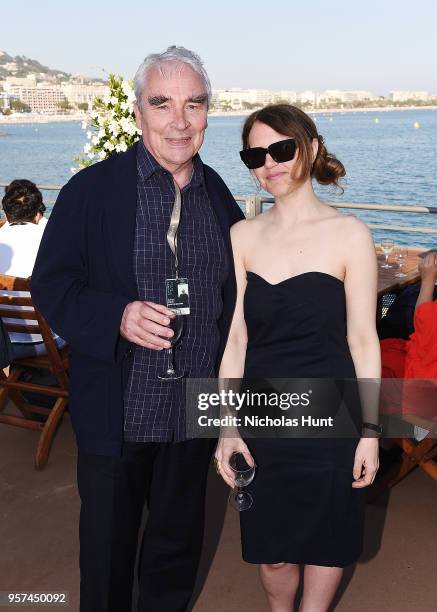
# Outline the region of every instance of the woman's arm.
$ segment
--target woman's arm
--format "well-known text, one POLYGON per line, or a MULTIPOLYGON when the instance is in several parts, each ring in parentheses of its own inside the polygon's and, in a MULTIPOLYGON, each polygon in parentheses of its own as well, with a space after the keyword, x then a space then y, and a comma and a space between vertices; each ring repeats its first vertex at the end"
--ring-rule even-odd
MULTIPOLYGON (((366 225, 354 217, 350 217, 347 221, 348 226, 347 231, 345 259, 346 263, 345 285, 347 314, 347 339, 359 384, 363 422, 379 424, 379 384, 381 373, 380 345, 376 330, 377 284, 377 261, 372 236, 366 225)), ((353 487, 363 487, 372 483, 378 468, 378 439, 374 437, 362 437, 356 450, 353 474, 355 481, 353 487)))
POLYGON ((243 220, 233 225, 230 231, 233 253, 237 290, 236 303, 232 321, 225 349, 219 370, 219 378, 242 378, 244 370, 247 342, 247 332, 244 317, 244 295, 247 283, 246 276, 246 271, 244 263, 244 248, 245 228, 244 226, 247 222, 243 220))
MULTIPOLYGON (((247 341, 247 331, 244 316, 244 295, 247 282, 244 262, 245 242, 247 230, 247 221, 242 220, 231 227, 231 234, 237 290, 236 304, 226 345, 219 371, 219 388, 227 390, 231 387, 238 392, 234 387, 243 376, 246 355, 247 341)), ((225 481, 229 486, 234 487, 234 479, 232 470, 229 466, 229 458, 233 452, 243 452, 252 466, 253 460, 246 445, 240 436, 237 428, 226 427, 222 429, 218 444, 215 453, 218 470, 225 481)))
POLYGON ((437 252, 431 252, 419 262, 419 270, 421 277, 421 285, 419 295, 416 304, 415 311, 421 304, 433 301, 434 295, 435 282, 437 278, 437 252))

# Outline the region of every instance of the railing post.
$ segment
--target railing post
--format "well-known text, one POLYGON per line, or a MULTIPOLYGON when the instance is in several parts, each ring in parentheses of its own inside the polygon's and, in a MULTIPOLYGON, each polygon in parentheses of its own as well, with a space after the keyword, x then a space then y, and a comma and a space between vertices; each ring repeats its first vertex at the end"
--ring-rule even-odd
POLYGON ((246 218, 250 218, 262 213, 262 200, 261 196, 255 196, 251 195, 251 196, 246 197, 246 202, 245 206, 246 218))

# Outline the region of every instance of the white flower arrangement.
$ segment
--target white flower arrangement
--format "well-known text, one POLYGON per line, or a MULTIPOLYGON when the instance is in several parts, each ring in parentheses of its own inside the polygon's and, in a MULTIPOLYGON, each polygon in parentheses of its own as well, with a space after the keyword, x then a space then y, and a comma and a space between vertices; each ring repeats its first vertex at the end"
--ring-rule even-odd
POLYGON ((104 98, 94 98, 92 109, 89 113, 86 120, 82 122, 82 127, 86 132, 88 141, 84 146, 83 151, 85 158, 77 156, 74 160, 78 167, 71 168, 73 173, 98 161, 103 160, 116 153, 123 152, 140 138, 141 130, 137 128, 133 111, 133 104, 135 97, 132 82, 125 80, 123 77, 109 74, 108 91, 104 98))

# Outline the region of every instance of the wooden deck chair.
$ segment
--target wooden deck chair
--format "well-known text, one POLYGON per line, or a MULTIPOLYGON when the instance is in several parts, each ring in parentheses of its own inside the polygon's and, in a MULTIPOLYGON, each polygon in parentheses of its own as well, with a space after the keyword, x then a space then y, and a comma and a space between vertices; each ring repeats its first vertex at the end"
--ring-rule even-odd
POLYGON ((58 348, 51 332, 49 325, 33 303, 31 298, 18 295, 2 295, 1 291, 30 292, 30 279, 0 275, 0 318, 28 320, 32 323, 4 322, 7 332, 20 332, 40 334, 45 344, 46 354, 14 360, 10 366, 8 375, 0 368, 0 423, 41 431, 35 456, 35 468, 40 469, 46 465, 51 445, 57 426, 63 415, 68 402, 69 381, 68 376, 68 346, 58 348), (27 368, 43 368, 49 370, 57 380, 57 386, 51 386, 22 381, 20 377, 27 368), (22 395, 25 391, 56 399, 52 408, 32 404, 22 395), (18 409, 23 416, 4 414, 4 410, 9 399, 18 409), (36 419, 32 415, 46 415, 45 423, 36 419), (10 306, 23 306, 27 309, 15 310, 10 306))
POLYGON ((437 420, 430 420, 413 415, 403 415, 403 420, 415 426, 415 431, 420 427, 419 431, 427 435, 419 440, 404 437, 392 439, 403 450, 400 462, 390 467, 386 473, 370 487, 367 498, 370 503, 374 502, 383 492, 391 488, 399 482, 412 471, 415 467, 419 466, 435 481, 437 481, 437 420))

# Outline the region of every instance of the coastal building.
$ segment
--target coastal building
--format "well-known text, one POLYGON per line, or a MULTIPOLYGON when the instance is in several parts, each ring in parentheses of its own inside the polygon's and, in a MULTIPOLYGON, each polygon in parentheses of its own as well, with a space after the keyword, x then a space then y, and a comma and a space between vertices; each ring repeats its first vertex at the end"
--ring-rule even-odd
POLYGON ((312 104, 310 105, 316 106, 318 99, 317 93, 311 90, 307 90, 297 94, 297 101, 303 104, 307 103, 308 104, 312 104))
POLYGON ((326 90, 319 93, 317 97, 318 99, 318 105, 321 102, 325 104, 336 103, 345 103, 362 102, 366 100, 371 100, 375 98, 372 93, 368 91, 362 90, 326 90))
POLYGON ((89 84, 81 83, 67 83, 61 85, 61 89, 65 97, 70 104, 76 106, 85 103, 91 108, 93 100, 97 97, 103 98, 109 89, 105 84, 98 82, 89 84))
POLYGON ((225 108, 235 110, 239 110, 253 106, 261 106, 269 103, 272 93, 268 90, 231 88, 229 89, 214 90, 212 100, 214 104, 220 108, 225 108))
POLYGON ((374 99, 375 97, 371 92, 364 90, 352 90, 348 91, 343 91, 343 102, 360 102, 374 99))
POLYGON ((7 71, 6 75, 0 79, 0 90, 1 94, 0 107, 9 107, 12 100, 23 103, 29 111, 36 113, 46 113, 51 114, 59 112, 61 108, 68 109, 68 105, 74 109, 86 110, 91 108, 93 100, 97 97, 104 97, 109 90, 106 84, 100 80, 92 81, 78 74, 73 77, 65 73, 45 72, 38 72, 39 66, 23 58, 17 58, 13 61, 4 62, 5 52, 0 51, 0 58, 1 68, 7 71), (25 72, 26 67, 30 68, 29 73, 25 72))
MULTIPOLYGON (((4 63, 2 67, 9 72, 14 73, 18 71, 19 67, 17 63, 15 62, 6 62, 8 63, 4 63)), ((2 55, 4 54, 3 52, 2 55)))
POLYGON ((389 99, 393 102, 419 101, 428 101, 434 98, 426 91, 389 91, 389 99))
POLYGON ((69 82, 58 84, 48 81, 38 82, 34 74, 25 78, 9 77, 0 82, 0 85, 6 95, 10 98, 16 99, 27 105, 32 112, 41 113, 52 113, 59 112, 59 105, 63 102, 68 102, 71 106, 76 107, 82 103, 86 103, 90 109, 93 101, 97 97, 103 97, 108 91, 108 87, 103 83, 98 82, 94 83, 79 83, 69 82))
POLYGON ((326 90, 317 94, 317 101, 318 103, 322 102, 326 104, 344 102, 343 96, 344 92, 340 90, 326 90))
POLYGON ((369 101, 375 98, 373 94, 366 90, 326 90, 319 93, 311 90, 307 90, 299 93, 289 90, 277 90, 232 88, 226 89, 214 90, 212 100, 215 107, 225 110, 239 110, 261 106, 271 103, 282 101, 292 104, 298 102, 316 107, 322 105, 352 103, 369 101))
POLYGON ((280 90, 276 92, 275 91, 275 96, 274 101, 286 101, 291 104, 295 104, 297 100, 297 94, 295 91, 285 90, 280 90))
POLYGON ((237 110, 274 103, 280 101, 285 101, 291 104, 299 103, 311 105, 315 107, 322 105, 362 102, 374 99, 374 95, 370 92, 366 90, 341 90, 335 89, 318 92, 312 90, 308 90, 297 93, 290 90, 269 90, 251 89, 231 88, 231 89, 213 90, 213 102, 216 107, 231 110, 237 110))
POLYGON ((222 89, 213 91, 212 101, 214 105, 219 108, 238 110, 253 108, 258 106, 262 106, 282 100, 291 103, 296 102, 296 92, 285 90, 250 89, 234 88, 229 89, 222 89))
POLYGON ((10 86, 25 87, 36 87, 37 83, 36 75, 32 74, 25 77, 13 77, 9 76, 4 79, 3 84, 4 89, 6 89, 10 86))
POLYGON ((0 109, 5 109, 9 108, 9 104, 10 100, 9 94, 6 92, 0 92, 0 109))
POLYGON ((59 104, 66 101, 65 96, 60 87, 49 84, 39 83, 35 86, 29 86, 13 85, 7 83, 2 86, 10 98, 14 98, 26 104, 31 112, 40 113, 55 113, 60 111, 59 104))

